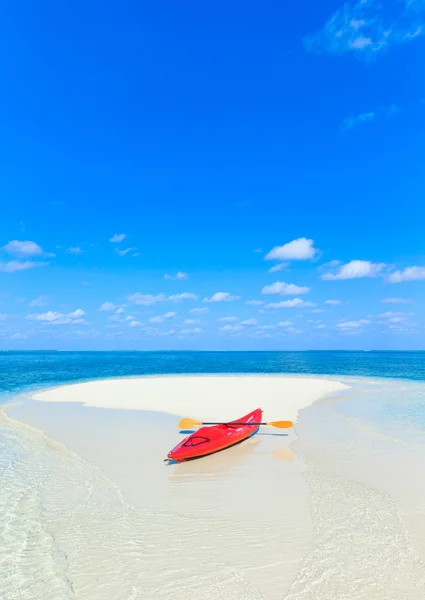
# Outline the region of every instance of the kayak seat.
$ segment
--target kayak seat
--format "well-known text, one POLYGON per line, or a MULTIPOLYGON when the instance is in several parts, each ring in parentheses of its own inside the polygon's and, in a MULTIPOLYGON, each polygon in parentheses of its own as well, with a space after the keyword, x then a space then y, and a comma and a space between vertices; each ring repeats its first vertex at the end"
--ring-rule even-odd
POLYGON ((197 446, 206 442, 209 442, 210 440, 209 438, 201 436, 192 436, 182 445, 186 447, 191 446, 197 446))

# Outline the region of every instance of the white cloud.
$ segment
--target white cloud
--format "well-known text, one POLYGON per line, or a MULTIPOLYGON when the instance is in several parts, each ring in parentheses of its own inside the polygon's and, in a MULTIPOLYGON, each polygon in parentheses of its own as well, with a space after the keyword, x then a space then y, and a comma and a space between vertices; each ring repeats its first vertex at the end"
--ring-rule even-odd
POLYGON ((326 311, 322 309, 315 309, 311 311, 313 312, 312 313, 318 314, 323 313, 326 311))
POLYGON ((207 307, 203 307, 201 308, 194 308, 189 310, 190 313, 197 314, 202 314, 206 313, 209 309, 207 307))
POLYGON ((167 274, 164 275, 164 279, 169 280, 187 280, 188 278, 188 274, 180 271, 173 275, 175 276, 167 274))
POLYGON ((177 315, 176 314, 175 312, 168 312, 161 315, 156 316, 151 318, 150 321, 152 323, 161 323, 168 319, 172 318, 177 315))
POLYGON ((332 260, 325 263, 323 263, 319 268, 318 266, 318 271, 322 272, 328 268, 333 268, 338 266, 342 264, 342 261, 340 260, 332 260))
POLYGON ((80 254, 84 252, 80 247, 71 247, 67 249, 66 252, 70 254, 80 254))
MULTIPOLYGON (((43 256, 50 257, 54 257, 56 254, 44 252, 42 248, 39 245, 32 241, 26 241, 12 240, 5 245, 1 249, 3 252, 19 259, 24 259, 32 257, 39 257, 43 256)), ((11 273, 48 265, 48 262, 38 262, 30 260, 10 260, 12 261, 0 262, 0 272, 11 273)))
POLYGON ((302 330, 292 327, 288 327, 286 330, 287 332, 295 334, 301 334, 302 332, 302 330))
POLYGON ((365 112, 360 113, 356 115, 351 115, 343 120, 341 127, 342 131, 348 131, 353 129, 363 124, 373 123, 376 119, 387 118, 392 117, 401 112, 400 108, 393 104, 387 107, 381 108, 375 111, 365 112))
POLYGON ((399 270, 394 272, 389 275, 388 280, 389 283, 397 283, 404 282, 408 281, 421 280, 425 279, 425 267, 419 266, 411 266, 413 267, 408 267, 401 271, 399 270))
POLYGON ((389 304, 411 304, 413 301, 409 299, 393 297, 391 298, 386 298, 381 300, 382 303, 389 304))
POLYGON ((197 298, 196 294, 184 292, 179 294, 170 295, 168 298, 169 301, 174 301, 176 302, 181 300, 188 299, 196 300, 197 298))
POLYGON ((261 253, 264 251, 260 248, 258 248, 252 251, 255 253, 261 253))
POLYGON ((130 252, 131 252, 137 249, 133 247, 128 247, 130 248, 123 249, 115 248, 116 253, 120 256, 124 256, 130 252))
POLYGON ((373 263, 369 261, 359 260, 353 260, 341 266, 337 269, 323 274, 321 278, 325 280, 344 280, 367 277, 375 277, 379 275, 386 266, 384 263, 373 263))
POLYGON ((184 335, 197 334, 203 333, 201 328, 189 328, 187 329, 182 329, 180 333, 184 335))
POLYGON ((217 302, 226 302, 233 301, 237 300, 241 298, 240 296, 234 296, 226 292, 216 292, 209 298, 204 298, 204 302, 214 303, 217 302))
POLYGON ((282 321, 277 324, 279 325, 277 326, 287 328, 285 327, 290 327, 294 324, 290 321, 282 321))
POLYGON ((337 327, 342 330, 346 330, 357 329, 361 328, 365 325, 369 324, 370 322, 369 320, 363 319, 364 320, 352 321, 346 321, 338 323, 337 327))
POLYGON ((311 302, 307 302, 299 298, 294 299, 288 300, 275 303, 271 303, 267 304, 266 308, 272 308, 277 309, 284 308, 311 307, 315 305, 311 302))
POLYGON ((137 305, 150 306, 160 302, 163 302, 167 300, 167 297, 162 293, 155 295, 149 294, 145 294, 138 292, 129 296, 128 297, 128 301, 137 305))
POLYGON ((58 338, 65 338, 69 337, 74 338, 90 338, 97 337, 101 334, 97 330, 93 329, 74 329, 71 331, 65 331, 59 335, 51 336, 58 338))
POLYGON ((225 316, 227 317, 222 317, 216 320, 219 322, 234 322, 238 320, 237 317, 231 316, 225 316))
POLYGON ((313 258, 318 251, 314 247, 314 240, 305 238, 299 238, 283 245, 274 247, 265 257, 266 260, 305 260, 313 258))
POLYGON ((49 301, 48 297, 44 296, 39 296, 30 302, 29 305, 31 307, 38 307, 45 306, 48 302, 49 301))
POLYGON ((257 330, 254 332, 256 336, 261 336, 262 339, 271 339, 277 337, 277 335, 278 334, 260 330, 257 330))
POLYGON ((118 309, 114 312, 118 315, 122 314, 125 310, 123 307, 119 307, 121 308, 116 308, 118 309))
POLYGON ((240 323, 243 326, 257 326, 258 324, 258 323, 257 319, 253 318, 251 318, 246 320, 245 320, 240 323))
POLYGON ((123 322, 127 320, 134 320, 137 318, 133 317, 124 318, 119 315, 117 315, 115 314, 108 317, 108 321, 113 322, 123 322))
POLYGON ((374 122, 376 117, 377 116, 375 112, 364 112, 356 115, 352 115, 344 119, 341 128, 347 131, 356 127, 360 125, 374 122))
POLYGON ((399 0, 391 0, 386 3, 377 3, 372 0, 359 0, 355 2, 347 2, 330 17, 321 31, 304 39, 306 49, 311 52, 327 53, 339 55, 347 53, 351 53, 366 60, 372 59, 392 45, 404 43, 420 36, 423 32, 423 14, 421 10, 414 10, 416 2, 399 2, 399 0))
POLYGON ((33 257, 38 256, 55 256, 51 253, 45 253, 39 245, 32 241, 26 241, 12 240, 4 246, 2 248, 3 251, 10 255, 25 258, 33 257))
POLYGON ((116 307, 116 305, 111 302, 105 302, 100 306, 99 311, 113 311, 116 307))
POLYGON ((264 303, 264 301, 260 300, 249 300, 251 301, 246 301, 245 304, 250 305, 256 306, 263 305, 264 303))
POLYGON ((322 323, 318 324, 317 324, 316 328, 318 329, 322 329, 326 328, 326 325, 322 323))
POLYGON ((260 325, 257 327, 257 331, 265 331, 277 329, 275 325, 260 325))
POLYGON ((389 324, 390 323, 395 324, 405 323, 407 319, 407 317, 392 317, 388 319, 389 324))
POLYGON ((12 334, 9 339, 16 340, 24 340, 28 339, 28 335, 25 334, 20 332, 15 332, 17 333, 12 334))
POLYGON ((242 325, 226 325, 222 327, 219 330, 225 333, 235 333, 243 331, 243 329, 244 329, 242 325))
POLYGON ((66 314, 52 311, 49 311, 45 313, 35 314, 31 314, 27 316, 27 319, 41 322, 45 324, 60 325, 73 325, 77 324, 84 323, 84 317, 86 313, 82 309, 78 309, 74 311, 66 314))
POLYGON ((127 237, 126 234, 122 233, 123 234, 115 234, 110 238, 109 239, 110 242, 115 243, 119 243, 121 242, 127 237))
POLYGON ((67 318, 68 317, 73 319, 80 318, 86 315, 85 311, 81 309, 76 309, 76 310, 67 314, 67 318))
POLYGON ((149 320, 150 323, 163 323, 164 321, 164 317, 161 317, 161 315, 156 316, 158 317, 153 317, 150 319, 149 320))
POLYGON ((145 328, 147 329, 143 329, 143 331, 146 335, 151 336, 171 336, 175 334, 177 332, 173 329, 171 329, 167 331, 161 331, 153 329, 145 328))
POLYGON ((285 263, 280 263, 272 267, 268 270, 269 273, 273 273, 285 270, 287 269, 287 264, 285 263))
POLYGON ((310 288, 305 286, 300 286, 278 281, 270 285, 264 287, 261 292, 262 294, 267 295, 277 294, 282 295, 295 295, 308 293, 310 290, 310 288))
POLYGON ((382 109, 382 113, 383 115, 388 117, 396 115, 403 111, 402 110, 398 105, 392 104, 386 108, 382 109))
POLYGON ((22 261, 16 261, 0 262, 0 272, 10 273, 17 272, 25 270, 45 266, 50 263, 44 262, 27 261, 20 262, 22 261))
POLYGON ((129 326, 132 327, 143 326, 143 323, 137 320, 138 319, 134 319, 129 321, 129 326))
POLYGON ((388 312, 378 315, 378 318, 384 319, 391 323, 404 323, 407 319, 408 317, 413 315, 414 313, 388 311, 388 312))
POLYGON ((185 325, 194 325, 200 322, 200 320, 198 319, 185 319, 183 323, 185 325))
MULTIPOLYGON (((169 330, 164 332, 160 332, 159 335, 164 336, 171 336, 176 334, 176 333, 175 329, 171 329, 169 330)), ((194 333, 198 333, 198 331, 193 331, 194 333)), ((201 331, 200 329, 199 332, 201 331)))
POLYGON ((326 305, 335 306, 342 304, 340 300, 335 300, 329 299, 331 300, 326 300, 325 303, 326 305))

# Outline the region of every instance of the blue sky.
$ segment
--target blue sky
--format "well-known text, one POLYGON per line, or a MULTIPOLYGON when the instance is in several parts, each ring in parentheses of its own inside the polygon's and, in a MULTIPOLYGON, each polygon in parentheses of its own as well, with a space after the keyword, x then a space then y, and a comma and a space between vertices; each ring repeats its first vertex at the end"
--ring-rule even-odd
POLYGON ((342 348, 424 349, 425 317, 424 171, 425 51, 425 1, 409 0, 342 2, 338 0, 285 5, 280 2, 251 3, 141 2, 29 3, 6 7, 1 26, 0 72, 3 92, 1 98, 0 349, 319 349, 342 348))

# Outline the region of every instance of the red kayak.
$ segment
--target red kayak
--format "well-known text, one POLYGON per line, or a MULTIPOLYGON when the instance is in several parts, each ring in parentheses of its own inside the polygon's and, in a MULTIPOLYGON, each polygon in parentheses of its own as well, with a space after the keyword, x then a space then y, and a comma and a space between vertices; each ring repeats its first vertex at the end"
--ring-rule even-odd
POLYGON ((179 462, 190 459, 202 457, 225 449, 241 442, 255 434, 258 430, 262 417, 262 410, 258 408, 247 415, 229 423, 202 427, 195 432, 184 439, 174 448, 168 454, 168 458, 179 462))

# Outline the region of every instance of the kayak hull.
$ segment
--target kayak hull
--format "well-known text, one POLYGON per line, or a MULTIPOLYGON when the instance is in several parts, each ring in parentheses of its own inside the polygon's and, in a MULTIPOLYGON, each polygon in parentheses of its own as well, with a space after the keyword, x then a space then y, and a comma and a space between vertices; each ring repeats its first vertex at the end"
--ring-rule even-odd
POLYGON ((257 433, 262 417, 262 410, 259 408, 250 413, 234 421, 218 425, 202 427, 195 432, 185 438, 168 453, 168 459, 180 462, 203 457, 224 450, 244 441, 256 433, 257 433))

